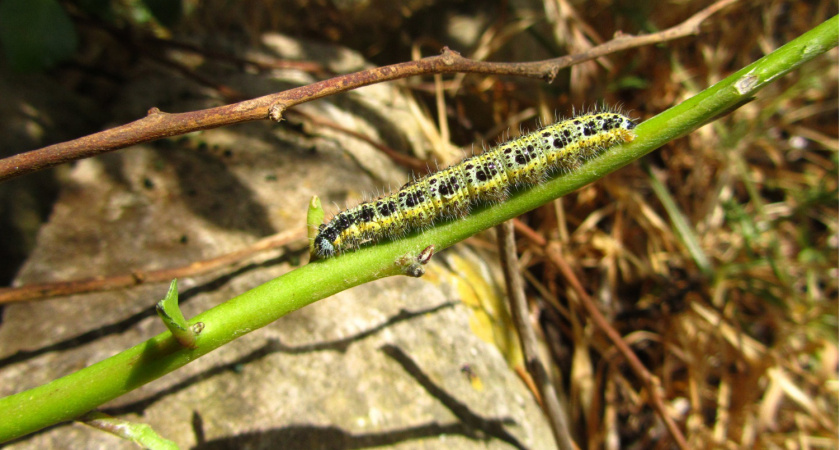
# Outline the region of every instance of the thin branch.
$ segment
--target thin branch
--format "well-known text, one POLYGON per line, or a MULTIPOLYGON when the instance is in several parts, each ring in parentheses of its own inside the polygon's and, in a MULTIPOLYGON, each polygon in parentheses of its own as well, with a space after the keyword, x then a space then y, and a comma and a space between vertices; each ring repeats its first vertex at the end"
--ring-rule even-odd
POLYGON ((699 33, 699 25, 712 14, 737 0, 721 0, 676 26, 660 32, 639 36, 619 35, 613 39, 586 52, 542 61, 521 63, 487 62, 468 59, 445 47, 441 55, 347 74, 293 89, 223 106, 190 112, 170 114, 153 107, 146 117, 127 124, 73 140, 44 147, 0 160, 0 182, 26 174, 137 144, 196 131, 251 121, 269 119, 281 121, 284 111, 296 105, 377 83, 415 76, 446 73, 475 73, 519 76, 543 79, 550 83, 561 69, 586 61, 631 48, 664 42, 699 33))
POLYGON ((688 448, 685 439, 666 409, 661 395, 659 382, 647 369, 613 326, 607 321, 583 287, 571 268, 562 257, 559 246, 555 243, 550 244, 537 232, 520 221, 514 219, 515 229, 535 244, 538 251, 546 256, 548 260, 561 274, 578 295, 592 320, 607 336, 619 352, 627 361, 633 371, 644 383, 654 408, 665 423, 670 433, 682 450, 688 448), (544 253, 541 249, 546 249, 544 253))
POLYGON ((305 240, 305 234, 304 230, 295 230, 277 234, 258 241, 249 247, 203 261, 194 262, 186 266, 148 271, 133 271, 132 273, 101 278, 91 278, 57 282, 31 284, 18 287, 0 288, 0 305, 8 303, 36 300, 43 300, 54 297, 112 290, 129 287, 145 283, 169 282, 177 278, 184 278, 200 275, 219 268, 235 264, 258 253, 287 245, 293 242, 305 240))
POLYGON ((549 245, 545 253, 551 263, 560 271, 567 283, 573 288, 580 298, 583 305, 591 319, 599 329, 604 332, 627 361, 632 371, 640 378, 648 392, 650 401, 667 428, 677 445, 684 450, 689 448, 685 438, 668 411, 664 403, 661 392, 661 386, 657 378, 651 374, 624 340, 615 328, 610 325, 581 284, 573 271, 562 257, 559 246, 555 243, 549 245))
POLYGON ((518 232, 525 237, 539 248, 544 248, 547 244, 545 237, 535 230, 524 223, 520 219, 516 218, 512 219, 515 229, 518 232))
POLYGON ((144 56, 155 56, 166 53, 171 49, 195 54, 207 59, 211 59, 231 64, 241 69, 251 67, 263 72, 273 69, 294 69, 322 76, 334 75, 320 63, 310 61, 277 59, 269 62, 261 61, 209 49, 190 43, 170 38, 165 39, 153 35, 133 33, 129 30, 94 17, 89 17, 78 12, 68 11, 77 25, 90 28, 91 30, 104 32, 110 36, 116 44, 123 46, 133 52, 143 53, 144 56))
POLYGON ((294 113, 306 119, 314 125, 332 129, 338 131, 347 135, 364 141, 383 153, 394 162, 419 174, 425 174, 429 172, 430 168, 430 163, 426 161, 401 153, 386 145, 382 144, 363 134, 340 125, 332 121, 318 117, 312 115, 301 111, 295 111, 294 113))
POLYGON ((516 252, 514 234, 514 226, 511 221, 507 221, 497 227, 498 244, 515 326, 518 332, 527 368, 535 382, 543 399, 542 407, 551 424, 556 443, 560 450, 573 450, 573 446, 570 435, 570 431, 553 385, 546 369, 539 357, 536 334, 528 320, 528 310, 516 252))

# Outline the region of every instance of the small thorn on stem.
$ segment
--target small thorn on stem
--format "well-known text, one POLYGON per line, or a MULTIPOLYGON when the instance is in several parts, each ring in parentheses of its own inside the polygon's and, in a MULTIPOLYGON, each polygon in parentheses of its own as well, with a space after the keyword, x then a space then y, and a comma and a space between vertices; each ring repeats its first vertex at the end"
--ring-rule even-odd
POLYGON ((416 261, 425 266, 429 262, 434 254, 435 246, 431 245, 422 250, 418 256, 416 261))
POLYGON ((407 254, 398 260, 397 259, 397 264, 405 275, 417 278, 421 277, 425 274, 425 270, 424 266, 430 261, 434 253, 435 245, 431 245, 423 249, 418 255, 407 254))

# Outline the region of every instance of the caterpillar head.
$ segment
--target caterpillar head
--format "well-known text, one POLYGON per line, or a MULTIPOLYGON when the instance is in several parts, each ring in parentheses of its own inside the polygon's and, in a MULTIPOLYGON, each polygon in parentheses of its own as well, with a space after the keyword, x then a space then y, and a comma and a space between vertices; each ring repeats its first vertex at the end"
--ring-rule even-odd
POLYGON ((320 259, 335 256, 336 252, 335 240, 338 234, 335 229, 324 224, 321 224, 317 235, 314 240, 314 251, 316 256, 320 259))
POLYGON ((319 236, 315 238, 314 244, 315 254, 320 258, 327 258, 331 257, 335 255, 335 247, 329 240, 324 237, 319 235, 319 236))

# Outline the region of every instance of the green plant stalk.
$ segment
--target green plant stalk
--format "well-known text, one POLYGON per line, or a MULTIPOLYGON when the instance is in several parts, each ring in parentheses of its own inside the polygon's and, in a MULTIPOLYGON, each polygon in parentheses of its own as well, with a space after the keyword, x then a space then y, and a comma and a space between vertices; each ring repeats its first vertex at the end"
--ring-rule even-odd
POLYGON ((316 196, 313 196, 309 203, 306 222, 307 232, 307 237, 309 241, 309 249, 310 255, 314 253, 314 241, 319 231, 319 227, 324 221, 325 213, 321 205, 320 199, 316 196))
POLYGON ((111 433, 121 438, 135 443, 143 448, 157 450, 178 450, 179 448, 175 443, 164 438, 157 434, 150 426, 140 423, 134 423, 124 420, 112 417, 100 412, 95 411, 85 414, 80 420, 85 424, 97 429, 111 433))
POLYGON ((257 287, 195 317, 189 323, 204 322, 204 327, 196 349, 182 347, 168 331, 112 357, 44 385, 0 399, 0 442, 22 436, 53 424, 73 419, 106 402, 162 376, 239 337, 264 326, 297 309, 351 287, 377 279, 402 273, 399 261, 404 255, 415 255, 431 244, 439 251, 476 233, 522 214, 585 185, 639 158, 672 140, 688 133, 747 102, 755 92, 782 75, 838 44, 838 20, 836 16, 770 54, 686 101, 639 125, 636 138, 632 143, 615 148, 588 162, 578 171, 551 180, 515 195, 504 203, 477 210, 466 219, 443 223, 431 229, 396 241, 383 243, 327 260, 313 262, 257 287))
POLYGON ((709 277, 713 276, 713 267, 702 248, 700 244, 697 236, 687 217, 683 214, 664 184, 657 178, 652 168, 645 161, 641 161, 643 168, 648 175, 653 192, 657 197, 668 215, 674 229, 685 247, 688 251, 697 266, 705 276, 709 277))

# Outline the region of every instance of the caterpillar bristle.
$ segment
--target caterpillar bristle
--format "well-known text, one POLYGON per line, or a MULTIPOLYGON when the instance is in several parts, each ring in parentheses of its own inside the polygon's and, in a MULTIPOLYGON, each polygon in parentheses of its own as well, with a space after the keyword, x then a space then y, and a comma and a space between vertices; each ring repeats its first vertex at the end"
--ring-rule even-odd
POLYGON ((466 157, 460 163, 441 169, 420 178, 414 177, 394 193, 368 200, 336 214, 328 223, 321 226, 314 242, 315 253, 318 257, 325 258, 356 249, 363 245, 401 237, 411 231, 427 229, 440 220, 458 218, 468 215, 473 206, 483 203, 496 203, 505 201, 513 189, 539 184, 552 175, 575 171, 587 160, 614 146, 634 140, 635 123, 615 107, 600 107, 583 114, 545 126, 541 126, 536 130, 466 157))

